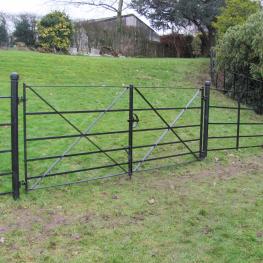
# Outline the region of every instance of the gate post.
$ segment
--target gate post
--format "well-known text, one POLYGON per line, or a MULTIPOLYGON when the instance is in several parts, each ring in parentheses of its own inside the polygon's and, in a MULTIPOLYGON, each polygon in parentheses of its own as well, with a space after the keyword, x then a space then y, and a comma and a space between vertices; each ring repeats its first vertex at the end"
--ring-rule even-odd
POLYGON ((240 140, 240 126, 241 110, 241 105, 240 98, 238 98, 238 104, 237 119, 237 128, 236 143, 236 150, 239 150, 240 140))
POLYGON ((203 137, 203 148, 202 153, 203 151, 202 157, 203 159, 207 157, 208 145, 209 124, 209 118, 210 100, 210 91, 211 83, 210 81, 206 81, 205 83, 204 98, 204 121, 203 128, 204 126, 203 137))
POLYGON ((19 76, 17 73, 13 73, 10 75, 11 83, 11 135, 12 157, 12 187, 13 197, 15 200, 19 198, 20 193, 19 170, 19 155, 18 134, 18 105, 19 101, 18 92, 18 86, 19 76))
POLYGON ((133 172, 133 95, 134 87, 135 86, 131 85, 129 87, 129 121, 128 119, 129 125, 129 139, 128 144, 129 142, 128 151, 128 174, 131 179, 133 172))
POLYGON ((202 160, 204 159, 203 152, 203 138, 204 122, 204 103, 205 99, 204 92, 204 87, 203 87, 199 90, 201 90, 201 99, 200 116, 200 133, 199 150, 199 159, 202 160))

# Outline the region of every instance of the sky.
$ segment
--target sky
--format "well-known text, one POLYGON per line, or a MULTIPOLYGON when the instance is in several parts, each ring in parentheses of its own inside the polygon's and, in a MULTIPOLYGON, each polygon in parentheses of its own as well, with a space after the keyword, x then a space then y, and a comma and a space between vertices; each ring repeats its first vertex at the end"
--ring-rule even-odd
MULTIPOLYGON (((11 13, 9 14, 29 13, 33 13, 41 16, 46 14, 51 11, 58 10, 66 12, 72 19, 92 19, 97 18, 110 17, 115 15, 115 13, 108 11, 104 9, 100 9, 88 6, 75 7, 71 5, 70 6, 63 4, 59 4, 55 3, 50 0, 0 0, 0 12, 11 13)), ((138 15, 134 10, 129 9, 124 11, 124 14, 128 14, 133 13, 140 17, 146 24, 151 25, 144 17, 138 15)))

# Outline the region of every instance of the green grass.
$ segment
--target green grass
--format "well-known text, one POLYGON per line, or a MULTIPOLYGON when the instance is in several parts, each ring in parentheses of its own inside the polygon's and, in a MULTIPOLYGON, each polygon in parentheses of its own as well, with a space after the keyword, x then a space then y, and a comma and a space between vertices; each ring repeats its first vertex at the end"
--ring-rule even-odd
MULTIPOLYGON (((0 262, 200 262, 260 262, 263 258, 261 250, 262 242, 262 149, 248 149, 250 150, 211 152, 204 162, 188 162, 194 160, 192 156, 146 163, 145 168, 174 164, 169 168, 136 174, 131 181, 124 178, 93 182, 79 186, 31 192, 27 195, 22 193, 21 200, 15 203, 8 197, 1 197, 0 208, 0 240, 4 237, 4 242, 0 243, 0 262)), ((184 107, 196 91, 175 89, 179 87, 200 87, 207 77, 208 59, 167 59, 95 58, 40 54, 30 52, 0 51, 0 95, 9 95, 9 74, 15 70, 21 75, 21 81, 31 85, 43 84, 50 85, 111 85, 115 88, 94 89, 81 87, 63 88, 34 88, 58 110, 72 110, 103 109, 123 90, 122 86, 133 84, 137 86, 168 86, 172 88, 158 90, 140 89, 155 107, 184 107)), ((78 133, 57 115, 50 115, 42 117, 27 116, 27 134, 28 138, 78 133)), ((28 158, 61 154, 74 139, 33 142, 28 142, 28 158)), ((110 164, 109 160, 102 154, 65 159, 55 168, 54 172, 79 169, 101 165, 110 164)), ((128 113, 112 113, 107 115, 91 132, 127 130, 128 113)), ((40 183, 40 187, 48 185, 121 172, 118 168, 43 179, 40 183)), ((127 134, 107 136, 92 136, 93 140, 105 149, 127 146, 127 134)), ((140 123, 138 128, 163 127, 162 123, 153 112, 139 112, 140 123)), ((237 112, 229 110, 211 110, 210 117, 212 122, 236 122, 237 112)), ((28 89, 27 96, 27 111, 52 111, 28 89)), ((97 116, 82 114, 76 115, 70 114, 66 117, 82 131, 97 116)), ((162 132, 135 133, 134 145, 152 144, 162 132)), ((152 157, 187 152, 183 145, 160 147, 155 150, 152 157)), ((28 166, 29 176, 35 176, 44 172, 53 161, 33 162, 28 166)), ((225 125, 210 128, 210 136, 236 135, 236 127, 225 125)), ((177 125, 199 124, 200 114, 198 110, 186 112, 177 125)), ((234 101, 217 92, 211 92, 211 105, 235 105, 234 101)), ((199 128, 177 129, 178 134, 185 140, 199 137, 199 128)), ((241 135, 262 134, 262 126, 241 126, 241 135)), ((242 114, 242 122, 262 122, 262 117, 245 110, 242 114)), ((210 141, 209 147, 235 147, 235 140, 210 141)), ((9 148, 8 127, 0 130, 1 148, 9 148)), ((96 150, 90 143, 83 139, 72 152, 96 150)), ((1 104, 0 111, 1 122, 8 122, 8 102, 1 104)), ((262 143, 262 138, 241 139, 241 145, 254 145, 262 143)), ((10 178, 0 178, 0 191, 10 190, 10 178)), ((126 152, 116 152, 111 155, 120 162, 127 162, 126 152)), ((9 156, 1 156, 0 168, 8 170, 10 163, 9 156)), ((113 108, 127 108, 128 93, 113 108)), ((170 123, 179 111, 161 112, 170 123)), ((135 107, 148 107, 141 98, 135 93, 135 107)), ((138 160, 144 156, 147 148, 134 151, 134 159, 138 160)), ((199 143, 188 143, 194 151, 198 151, 199 143)), ((172 141, 176 138, 170 132, 164 141, 172 141)), ((22 132, 20 142, 21 159, 23 153, 22 132)), ((192 105, 200 106, 200 96, 192 105)), ((23 176, 23 164, 21 160, 21 176, 23 176)), ((22 131, 22 104, 20 127, 22 131)), ((22 96, 22 84, 20 90, 22 96)))

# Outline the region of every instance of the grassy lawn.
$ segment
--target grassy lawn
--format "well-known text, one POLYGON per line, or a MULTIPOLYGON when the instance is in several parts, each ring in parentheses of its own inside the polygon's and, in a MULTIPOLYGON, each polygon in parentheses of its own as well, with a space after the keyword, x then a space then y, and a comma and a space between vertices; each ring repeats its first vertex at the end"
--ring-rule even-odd
MULTIPOLYGON (((124 177, 94 182, 77 186, 35 191, 28 194, 22 193, 21 200, 15 202, 9 197, 0 197, 0 262, 205 262, 259 262, 263 261, 262 245, 263 229, 262 170, 262 149, 255 148, 246 150, 234 151, 211 152, 204 162, 194 162, 193 156, 169 159, 145 164, 143 168, 151 168, 166 165, 174 165, 167 168, 137 173, 131 181, 124 177)), ((155 107, 184 107, 196 92, 195 90, 182 90, 177 88, 199 88, 207 77, 208 59, 181 59, 91 58, 41 54, 29 52, 0 51, 0 96, 9 94, 9 74, 16 70, 21 76, 21 84, 25 82, 30 85, 73 85, 73 88, 59 87, 34 88, 38 93, 60 111, 103 109, 122 91, 124 86, 131 84, 142 87, 140 90, 155 107), (76 85, 110 85, 114 88, 83 88, 76 85), (145 89, 145 86, 169 86, 169 89, 145 89)), ((78 133, 57 115, 27 116, 27 138, 66 135, 73 135, 78 133)), ((28 158, 42 157, 61 154, 75 139, 69 138, 58 140, 28 142, 28 158)), ((97 155, 66 158, 54 168, 52 172, 60 172, 110 164, 109 160, 102 154, 97 155)), ((118 173, 121 169, 114 168, 96 171, 45 178, 39 182, 40 187, 101 176, 110 173, 118 173)), ((101 132, 127 130, 127 112, 106 114, 92 132, 101 132)), ((127 146, 127 133, 118 135, 102 136, 92 136, 94 141, 105 149, 123 147, 127 146)), ((136 129, 142 129, 165 126, 153 112, 138 112, 140 123, 136 129)), ((27 90, 27 112, 53 111, 31 91, 27 90)), ((83 132, 99 113, 94 114, 67 114, 67 118, 83 132)), ((237 111, 212 109, 210 114, 211 122, 236 122, 237 111)), ((163 131, 154 132, 135 132, 134 145, 153 144, 163 131)), ((151 157, 187 152, 181 143, 175 145, 158 147, 151 157)), ((33 177, 42 174, 51 165, 54 160, 29 163, 28 169, 29 175, 33 177)), ((199 124, 200 118, 199 110, 188 110, 176 125, 186 125, 199 124)), ((226 125, 213 127, 210 131, 210 136, 235 135, 237 127, 226 125)), ((211 105, 235 105, 234 101, 217 92, 211 92, 211 105)), ((176 130, 184 140, 199 138, 199 127, 176 130)), ((263 118, 250 111, 243 111, 241 117, 243 122, 263 122, 263 118)), ((241 135, 262 134, 262 126, 250 125, 241 127, 241 135)), ((70 153, 97 150, 88 141, 83 139, 70 153)), ((235 147, 235 140, 227 140, 209 141, 209 147, 235 147)), ((9 127, 0 130, 1 148, 9 148, 9 127)), ((1 102, 0 111, 1 122, 8 122, 8 102, 1 102)), ((241 145, 254 145, 262 143, 262 138, 242 138, 241 145)), ((127 152, 113 152, 111 156, 120 162, 127 162, 127 152)), ((0 191, 8 191, 10 187, 10 178, 0 178, 0 191)), ((180 110, 161 112, 170 124, 180 110)), ((0 167, 4 171, 9 169, 10 156, 1 156, 0 167)), ((140 160, 149 149, 144 148, 134 151, 134 160, 140 160)), ((113 108, 127 108, 128 92, 113 108)), ((148 105, 135 93, 135 108, 144 108, 148 105)), ((198 151, 200 142, 188 143, 193 151, 198 151)), ((174 135, 170 133, 165 137, 164 142, 176 141, 174 135)), ((23 134, 21 133, 20 143, 21 159, 23 154, 23 134)), ((191 106, 200 106, 199 95, 191 106)), ((21 177, 23 177, 23 164, 21 160, 21 177)), ((22 131, 22 104, 20 127, 22 131)), ((35 180, 30 180, 30 186, 34 185, 35 180)), ((22 96, 22 84, 20 90, 22 96)))

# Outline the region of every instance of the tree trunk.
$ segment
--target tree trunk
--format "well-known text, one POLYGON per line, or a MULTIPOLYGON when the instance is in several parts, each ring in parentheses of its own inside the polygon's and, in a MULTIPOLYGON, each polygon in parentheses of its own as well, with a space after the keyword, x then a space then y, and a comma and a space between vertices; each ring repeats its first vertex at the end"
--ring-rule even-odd
POLYGON ((122 40, 122 16, 123 4, 123 0, 119 0, 117 14, 117 26, 116 30, 117 36, 117 46, 118 52, 121 52, 122 40))

